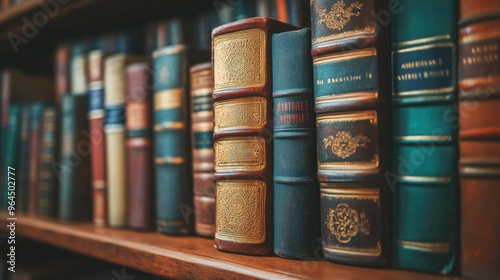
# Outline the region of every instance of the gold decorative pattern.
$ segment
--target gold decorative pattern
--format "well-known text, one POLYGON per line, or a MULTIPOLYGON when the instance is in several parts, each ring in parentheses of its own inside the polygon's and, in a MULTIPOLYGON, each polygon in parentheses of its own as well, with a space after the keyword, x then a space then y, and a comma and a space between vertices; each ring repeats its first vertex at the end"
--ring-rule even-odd
POLYGON ((259 171, 265 168, 266 164, 266 147, 264 138, 260 137, 236 137, 232 138, 227 138, 218 140, 214 143, 215 157, 215 172, 232 171, 259 171))
POLYGON ((353 237, 361 233, 365 235, 370 235, 369 227, 370 225, 365 213, 364 212, 358 213, 355 209, 351 209, 348 204, 342 203, 337 205, 335 209, 329 209, 327 219, 325 222, 327 226, 330 231, 336 238, 339 242, 344 243, 349 243, 353 237))
POLYGON ((318 25, 325 24, 329 29, 337 31, 341 31, 350 21, 352 16, 359 16, 362 8, 364 4, 357 2, 351 3, 348 7, 344 2, 344 0, 339 0, 331 6, 330 10, 328 11, 325 9, 320 10, 318 14, 320 18, 317 23, 318 25))
POLYGON ((154 109, 157 110, 161 110, 179 108, 182 106, 183 102, 182 97, 183 99, 183 92, 184 92, 183 88, 173 88, 175 89, 170 89, 161 91, 154 93, 154 109))
POLYGON ((335 136, 335 137, 331 135, 323 139, 324 144, 325 148, 331 147, 331 152, 339 157, 344 159, 356 153, 358 147, 362 147, 366 148, 366 144, 371 141, 365 136, 361 134, 353 137, 350 132, 346 131, 338 131, 335 136))
POLYGON ((263 181, 255 180, 237 180, 233 181, 218 181, 216 184, 216 228, 215 237, 222 240, 244 243, 249 243, 256 244, 264 242, 266 235, 265 215, 266 191, 266 185, 263 181))
POLYGON ((250 97, 248 98, 240 98, 217 102, 214 103, 214 116, 215 124, 214 131, 218 132, 231 129, 260 129, 266 122, 267 115, 266 112, 266 99, 262 97, 250 97))
POLYGON ((250 29, 221 35, 214 38, 214 48, 213 52, 214 60, 214 91, 231 88, 248 87, 259 87, 264 85, 266 80, 266 58, 265 54, 266 40, 266 36, 264 31, 259 29, 250 29))

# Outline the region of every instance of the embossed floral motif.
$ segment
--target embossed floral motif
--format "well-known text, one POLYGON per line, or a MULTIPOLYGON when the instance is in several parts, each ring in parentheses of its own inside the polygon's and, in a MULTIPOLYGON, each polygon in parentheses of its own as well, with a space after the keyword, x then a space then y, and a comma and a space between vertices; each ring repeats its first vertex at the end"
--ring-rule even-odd
POLYGON ((346 131, 338 131, 335 136, 335 137, 331 135, 323 139, 325 149, 331 147, 332 153, 344 159, 354 154, 358 147, 362 147, 366 148, 366 144, 371 141, 365 136, 359 133, 357 136, 353 137, 350 132, 346 131))
POLYGON ((351 241, 352 237, 356 236, 360 232, 365 235, 370 235, 369 228, 370 225, 365 213, 361 211, 360 215, 356 210, 350 208, 348 204, 343 203, 337 205, 335 209, 330 209, 326 220, 326 224, 331 233, 335 236, 338 241, 342 243, 347 243, 351 241))
POLYGON ((362 3, 357 2, 351 3, 348 7, 343 0, 339 0, 331 6, 330 10, 328 11, 325 9, 320 10, 318 14, 320 18, 318 21, 318 25, 325 24, 329 29, 339 31, 343 29, 350 21, 352 16, 359 16, 363 5, 362 3))

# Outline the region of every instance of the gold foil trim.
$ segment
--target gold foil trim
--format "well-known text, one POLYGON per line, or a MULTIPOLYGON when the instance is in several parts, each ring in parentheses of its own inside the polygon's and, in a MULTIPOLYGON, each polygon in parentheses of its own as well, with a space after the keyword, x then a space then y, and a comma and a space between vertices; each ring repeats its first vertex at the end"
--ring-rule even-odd
POLYGON ((184 158, 182 157, 163 157, 161 158, 155 158, 155 163, 159 165, 162 164, 180 164, 184 163, 184 158))
POLYGON ((428 252, 439 253, 448 253, 450 250, 450 244, 446 242, 421 242, 411 241, 401 240, 397 240, 397 244, 402 247, 408 249, 428 252))
POLYGON ((317 25, 320 26, 323 24, 328 28, 335 31, 339 31, 343 30, 346 25, 351 21, 351 17, 355 17, 359 16, 364 4, 359 2, 353 2, 346 5, 343 0, 339 0, 332 4, 332 5, 328 11, 325 9, 318 11, 318 16, 321 18, 317 21, 317 25))
POLYGON ((368 257, 376 257, 381 255, 382 250, 380 242, 377 242, 377 244, 375 248, 363 248, 338 246, 328 245, 324 245, 324 250, 338 254, 347 255, 365 256, 368 257))
POLYGON ((216 229, 215 236, 217 239, 235 242, 257 244, 264 242, 266 237, 266 225, 265 221, 266 215, 265 211, 266 207, 266 186, 265 182, 257 180, 236 180, 232 181, 218 181, 216 184, 216 229))
POLYGON ((426 183, 447 183, 451 182, 451 177, 442 177, 422 176, 400 176, 399 179, 403 181, 409 182, 426 183))
POLYGON ((447 35, 442 35, 431 37, 413 40, 409 41, 393 43, 393 46, 396 47, 403 47, 413 45, 430 43, 431 42, 446 40, 450 40, 450 38, 451 38, 449 34, 445 34, 447 35))
POLYGON ((461 44, 465 44, 472 43, 485 40, 492 39, 500 37, 500 30, 496 29, 494 30, 490 30, 486 32, 480 32, 467 35, 464 36, 460 38, 460 42, 461 44))
POLYGON ((261 137, 233 137, 231 138, 219 139, 214 143, 215 159, 215 168, 216 172, 241 171, 259 171, 264 169, 266 165, 266 150, 265 139, 261 137))
POLYGON ((356 92, 354 93, 336 94, 334 95, 318 97, 314 103, 318 105, 326 103, 335 102, 355 101, 356 100, 377 99, 378 97, 378 92, 356 92))
POLYGON ((174 45, 170 46, 164 47, 153 52, 152 56, 154 57, 152 58, 158 58, 158 57, 167 55, 180 53, 185 50, 186 50, 187 47, 184 45, 174 45))
POLYGON ((452 136, 448 135, 442 135, 444 136, 436 135, 410 135, 406 136, 403 136, 395 137, 395 140, 400 142, 403 141, 421 141, 440 142, 445 142, 450 141, 452 140, 452 136))
POLYGON ((334 53, 321 56, 315 58, 313 63, 314 65, 318 65, 327 63, 343 61, 372 56, 376 56, 378 51, 374 48, 369 48, 367 49, 359 50, 355 50, 339 53, 334 53))
POLYGON ((185 126, 184 122, 167 122, 160 124, 156 124, 154 127, 154 131, 158 132, 166 130, 179 130, 184 128, 185 126))
MULTIPOLYGON (((88 53, 88 68, 89 80, 94 80, 94 81, 102 78, 103 76, 102 70, 103 62, 103 51, 101 50, 95 50, 88 53)), ((91 87, 91 85, 96 82, 89 83, 89 87, 91 87)), ((101 84, 100 88, 102 88, 102 81, 101 84)))
POLYGON ((217 36, 213 39, 214 85, 214 91, 232 88, 247 87, 245 88, 259 87, 264 86, 266 79, 266 35, 264 31, 259 29, 249 29, 247 30, 234 32, 217 36))
POLYGON ((266 112, 267 108, 266 99, 262 97, 250 97, 248 98, 240 98, 227 100, 214 103, 214 131, 218 132, 220 131, 236 129, 261 129, 266 122, 267 114, 266 112))
POLYGON ((169 109, 182 108, 181 107, 183 103, 183 95, 184 89, 182 88, 174 88, 176 89, 171 89, 159 91, 154 93, 154 106, 155 110, 164 110, 169 109))
POLYGON ((410 52, 418 50, 422 50, 435 48, 446 47, 452 47, 454 53, 455 48, 455 44, 453 43, 438 43, 440 44, 436 44, 421 46, 419 46, 397 50, 396 50, 391 53, 401 53, 410 52))

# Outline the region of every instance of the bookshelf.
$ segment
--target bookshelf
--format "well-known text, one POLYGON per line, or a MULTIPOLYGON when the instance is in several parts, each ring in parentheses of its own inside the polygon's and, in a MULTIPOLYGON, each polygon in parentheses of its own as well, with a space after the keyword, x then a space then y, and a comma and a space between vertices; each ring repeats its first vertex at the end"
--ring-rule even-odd
MULTIPOLYGON (((225 253, 217 251, 213 246, 213 240, 199 237, 176 237, 163 235, 155 232, 139 232, 121 229, 100 228, 88 223, 63 223, 53 220, 17 215, 16 235, 20 236, 114 263, 160 276, 177 279, 181 278, 196 279, 275 279, 279 278, 302 279, 306 278, 323 279, 399 279, 403 280, 410 279, 434 280, 457 279, 456 277, 445 277, 400 270, 356 267, 336 264, 325 261, 305 261, 284 259, 275 256, 263 257, 257 257, 225 253)), ((6 221, 7 213, 1 212, 0 220, 6 221)))

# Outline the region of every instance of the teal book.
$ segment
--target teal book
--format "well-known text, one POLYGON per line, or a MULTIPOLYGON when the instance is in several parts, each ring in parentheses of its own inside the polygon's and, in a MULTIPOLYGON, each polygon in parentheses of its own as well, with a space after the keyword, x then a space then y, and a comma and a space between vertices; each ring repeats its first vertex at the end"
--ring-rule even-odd
MULTIPOLYGON (((173 45, 156 50, 153 54, 153 92, 154 146, 156 205, 156 225, 159 232, 167 234, 180 235, 192 233, 194 225, 192 178, 191 149, 189 106, 189 67, 194 63, 198 62, 197 55, 194 50, 185 45, 173 45)), ((207 55, 203 60, 209 60, 207 55)))
POLYGON ((274 128, 274 172, 273 176, 274 186, 274 253, 282 257, 302 259, 314 256, 315 249, 320 245, 317 241, 319 235, 319 187, 316 177, 316 136, 312 78, 311 35, 310 28, 296 31, 291 31, 272 35, 272 57, 274 128))
POLYGON ((30 104, 22 105, 21 112, 20 121, 19 144, 19 157, 18 166, 16 174, 16 186, 17 184, 16 203, 17 207, 15 208, 20 212, 26 212, 28 207, 28 196, 29 174, 30 145, 30 104))
MULTIPOLYGON (((6 143, 5 164, 5 171, 1 171, 7 173, 7 170, 11 171, 17 175, 18 164, 19 154, 18 156, 19 144, 19 139, 20 121, 21 109, 19 105, 11 104, 8 111, 9 119, 9 124, 7 128, 6 135, 7 139, 5 145, 6 143)), ((15 203, 15 190, 17 186, 17 181, 7 180, 7 177, 2 184, 4 185, 2 200, 3 198, 2 205, 6 210, 9 206, 14 206, 13 203, 15 203), (9 183, 10 182, 15 182, 15 184, 9 183), (14 200, 8 199, 10 198, 14 198, 14 200)))
POLYGON ((458 226, 459 210, 459 189, 457 169, 458 155, 457 128, 457 33, 458 1, 452 0, 435 1, 431 0, 402 0, 400 12, 394 15, 392 28, 393 104, 393 134, 394 146, 392 174, 387 174, 386 178, 391 182, 393 193, 393 207, 394 265, 400 268, 445 274, 454 272, 458 255, 459 230, 458 226))

